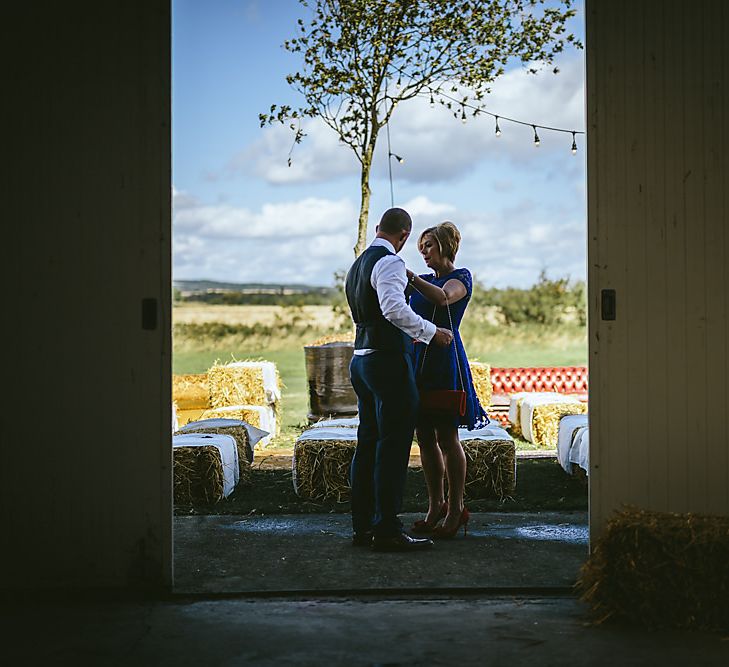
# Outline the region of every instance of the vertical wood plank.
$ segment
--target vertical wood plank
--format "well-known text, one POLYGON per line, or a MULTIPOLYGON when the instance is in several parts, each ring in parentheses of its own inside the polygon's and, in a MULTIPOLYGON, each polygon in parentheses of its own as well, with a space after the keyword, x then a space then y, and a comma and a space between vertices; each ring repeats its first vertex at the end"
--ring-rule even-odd
POLYGON ((723 192, 727 183, 724 168, 726 152, 726 116, 729 111, 722 102, 722 65, 718 46, 724 38, 721 21, 716 16, 721 16, 724 4, 721 0, 715 0, 710 11, 701 15, 703 35, 702 41, 704 82, 703 126, 705 139, 703 149, 705 184, 704 195, 706 203, 705 251, 706 283, 706 401, 702 415, 706 420, 706 455, 711 464, 706 465, 707 513, 719 513, 729 505, 729 472, 728 436, 726 427, 718 417, 725 411, 727 398, 727 306, 725 300, 727 291, 726 246, 727 241, 726 226, 727 222, 723 205, 723 192))
POLYGON ((703 158, 705 138, 703 115, 705 64, 703 60, 703 11, 690 9, 683 14, 684 43, 689 45, 685 50, 682 70, 684 127, 681 136, 684 157, 683 168, 686 275, 685 307, 686 317, 686 407, 683 411, 686 421, 684 451, 687 482, 688 505, 704 512, 707 505, 706 491, 709 456, 706 407, 707 391, 706 349, 706 279, 704 187, 705 177, 703 158))
POLYGON ((646 443, 651 443, 644 448, 648 460, 645 473, 649 480, 649 507, 666 507, 668 503, 667 464, 667 388, 669 380, 669 370, 665 362, 667 355, 668 299, 666 271, 665 173, 663 167, 666 149, 665 139, 666 95, 662 73, 665 54, 663 35, 665 29, 664 4, 654 2, 649 4, 650 23, 646 23, 644 33, 645 47, 644 64, 645 72, 643 92, 644 112, 641 124, 644 134, 645 191, 646 195, 645 220, 645 270, 647 285, 645 309, 648 326, 644 347, 647 371, 643 408, 634 407, 635 412, 645 415, 646 443))
POLYGON ((667 20, 664 35, 665 67, 663 73, 666 92, 666 127, 665 131, 666 157, 664 165, 666 184, 665 194, 667 222, 667 305, 669 312, 669 324, 667 330, 667 353, 665 364, 669 370, 667 436, 669 503, 668 509, 678 511, 687 506, 688 494, 688 482, 686 474, 687 436, 684 400, 686 395, 687 377, 686 333, 686 238, 684 196, 686 175, 682 136, 685 130, 683 95, 684 40, 683 25, 685 4, 680 0, 670 0, 665 3, 667 20))

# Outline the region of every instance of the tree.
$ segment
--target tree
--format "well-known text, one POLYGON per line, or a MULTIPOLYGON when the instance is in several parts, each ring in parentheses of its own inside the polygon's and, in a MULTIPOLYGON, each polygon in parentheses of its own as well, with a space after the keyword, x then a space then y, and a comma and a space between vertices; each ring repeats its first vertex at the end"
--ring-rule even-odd
POLYGON ((370 197, 370 172, 379 132, 386 126, 399 103, 423 94, 451 109, 455 117, 466 118, 466 103, 476 107, 468 112, 477 115, 491 83, 502 74, 509 59, 520 59, 534 74, 540 66, 551 65, 554 57, 569 43, 582 47, 572 34, 566 34, 565 22, 575 14, 571 0, 554 0, 548 6, 541 0, 298 0, 312 10, 310 20, 298 19, 298 35, 282 45, 290 52, 303 54, 301 70, 287 76, 287 81, 305 98, 300 107, 272 105, 269 112, 258 115, 262 125, 288 122, 297 144, 305 136, 300 124, 302 118, 317 117, 324 121, 353 152, 360 164, 360 209, 355 257, 365 249, 370 197))

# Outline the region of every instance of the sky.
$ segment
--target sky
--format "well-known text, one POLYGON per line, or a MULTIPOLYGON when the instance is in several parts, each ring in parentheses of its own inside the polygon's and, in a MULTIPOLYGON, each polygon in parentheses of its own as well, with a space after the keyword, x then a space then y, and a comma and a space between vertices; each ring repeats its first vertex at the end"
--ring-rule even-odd
MULTIPOLYGON (((275 103, 296 105, 302 101, 284 78, 300 66, 299 56, 283 50, 282 42, 295 35, 296 19, 307 15, 296 0, 173 0, 173 279, 333 285, 336 270, 346 270, 353 260, 359 208, 359 164, 349 148, 339 143, 335 134, 315 118, 305 122, 306 138, 294 148, 291 168, 286 165, 293 138, 286 126, 260 127, 258 115, 275 103)), ((551 277, 586 278, 586 180, 584 135, 577 137, 579 151, 571 155, 571 135, 540 130, 541 146, 534 148, 532 128, 500 121, 502 136, 495 137, 493 119, 482 115, 463 124, 442 107, 431 108, 426 97, 399 104, 390 123, 392 152, 405 158, 403 165, 392 160, 394 204, 409 211, 415 227, 402 255, 410 269, 422 273, 427 271, 417 251, 416 238, 422 229, 447 219, 457 224, 463 237, 455 265, 467 267, 485 287, 530 286, 543 270, 551 277)), ((557 57, 558 75, 547 68, 532 76, 517 62, 493 84, 485 103, 490 112, 538 124, 584 131, 584 52, 569 48, 557 57)), ((379 216, 391 205, 386 140, 383 130, 374 160, 368 241, 372 240, 379 216)), ((578 14, 567 27, 584 41, 583 5, 577 2, 578 14)))

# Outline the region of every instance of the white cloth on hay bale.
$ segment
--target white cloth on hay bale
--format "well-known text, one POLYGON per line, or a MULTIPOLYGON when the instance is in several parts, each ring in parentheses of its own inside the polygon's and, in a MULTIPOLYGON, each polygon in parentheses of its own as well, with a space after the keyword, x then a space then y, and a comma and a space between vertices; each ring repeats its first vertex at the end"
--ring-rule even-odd
POLYGON ((204 428, 218 428, 237 427, 242 426, 246 431, 248 435, 248 454, 249 462, 253 461, 253 450, 257 443, 267 436, 269 433, 250 424, 242 420, 219 418, 213 418, 209 419, 204 419, 188 423, 179 429, 181 433, 198 431, 204 428))
POLYGON ((557 456, 560 464, 567 473, 572 473, 572 468, 570 461, 570 452, 572 448, 576 434, 579 429, 588 425, 588 414, 577 414, 575 415, 567 415, 561 418, 559 425, 558 436, 557 456))
POLYGON ((173 447, 192 447, 213 446, 217 448, 220 453, 223 473, 223 496, 226 497, 230 495, 239 481, 239 466, 238 451, 235 439, 231 435, 222 434, 186 433, 173 436, 173 447))
POLYGON ((586 426, 579 429, 575 434, 573 444, 570 450, 570 463, 578 465, 589 475, 589 427, 586 426))
POLYGON ((262 446, 268 445, 273 437, 277 436, 277 423, 275 411, 272 406, 240 405, 232 405, 218 408, 212 408, 202 415, 204 419, 218 418, 227 419, 232 419, 232 417, 224 417, 225 413, 236 414, 246 411, 257 413, 259 421, 259 430, 265 431, 265 435, 256 441, 262 446), (205 418, 205 414, 215 414, 216 417, 205 418))
POLYGON ((510 398, 508 416, 509 421, 512 425, 516 425, 519 418, 519 399, 529 394, 531 392, 517 392, 509 395, 510 398))
POLYGON ((521 404, 520 415, 520 425, 525 441, 533 442, 532 422, 535 407, 539 405, 552 404, 571 404, 580 402, 576 397, 552 392, 532 392, 524 396, 521 404))
POLYGON ((475 440, 500 441, 513 441, 513 439, 504 428, 492 423, 480 429, 469 430, 461 428, 458 429, 458 436, 461 441, 475 440))
POLYGON ((318 428, 316 429, 337 427, 338 428, 357 428, 359 425, 359 417, 353 417, 351 418, 337 418, 324 420, 311 424, 309 428, 318 428))

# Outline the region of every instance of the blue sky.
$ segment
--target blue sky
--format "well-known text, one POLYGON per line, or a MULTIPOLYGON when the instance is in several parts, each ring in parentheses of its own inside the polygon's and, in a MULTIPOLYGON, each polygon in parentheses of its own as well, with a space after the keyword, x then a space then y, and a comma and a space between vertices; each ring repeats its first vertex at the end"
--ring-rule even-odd
MULTIPOLYGON (((285 75, 296 70, 299 60, 280 46, 291 35, 303 10, 296 0, 173 0, 173 278, 332 285, 335 270, 347 268, 352 261, 359 201, 358 164, 348 148, 339 144, 333 132, 316 121, 308 122, 305 141, 294 148, 292 168, 286 164, 291 142, 290 132, 284 127, 259 128, 258 115, 275 103, 297 104, 297 94, 285 83, 285 75)), ((502 137, 494 137, 493 119, 483 117, 461 124, 442 108, 430 109, 427 98, 400 104, 391 122, 392 151, 405 157, 404 164, 393 163, 395 204, 409 209, 416 227, 402 255, 413 270, 426 271, 415 249, 415 235, 425 227, 449 218, 461 229, 463 240, 456 264, 468 267, 485 286, 530 286, 543 268, 552 276, 584 279, 586 255, 585 165, 584 137, 578 137, 578 155, 570 155, 571 136, 540 131, 541 147, 533 147, 531 128, 501 122, 502 137)), ((549 69, 530 76, 517 63, 495 83, 486 101, 489 111, 539 124, 584 130, 584 51, 569 50, 556 61, 561 71, 556 77, 549 69)), ((369 240, 380 214, 390 205, 385 136, 382 132, 373 170, 369 240)), ((583 38, 582 5, 569 28, 583 38)))

